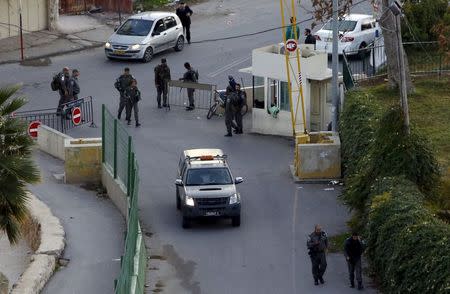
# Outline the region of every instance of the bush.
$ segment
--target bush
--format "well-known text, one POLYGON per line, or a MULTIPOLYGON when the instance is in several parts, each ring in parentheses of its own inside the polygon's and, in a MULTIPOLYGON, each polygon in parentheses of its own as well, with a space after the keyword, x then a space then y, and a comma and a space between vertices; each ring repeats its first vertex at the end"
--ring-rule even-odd
POLYGON ((373 198, 370 208, 368 227, 368 248, 367 253, 373 268, 379 276, 384 293, 448 293, 450 286, 450 234, 450 227, 436 218, 427 210, 422 205, 423 196, 413 183, 402 177, 393 177, 376 180, 372 191, 373 198))
POLYGON ((169 2, 168 0, 138 0, 134 2, 134 6, 135 10, 146 11, 147 11, 163 6, 169 2))

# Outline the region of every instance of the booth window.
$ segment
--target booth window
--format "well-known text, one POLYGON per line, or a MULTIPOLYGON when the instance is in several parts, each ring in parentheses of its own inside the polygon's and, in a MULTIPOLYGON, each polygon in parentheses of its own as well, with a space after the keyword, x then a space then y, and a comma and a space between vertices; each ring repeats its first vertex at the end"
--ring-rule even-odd
POLYGON ((279 106, 280 110, 289 111, 290 111, 289 94, 288 83, 286 82, 281 81, 280 84, 280 102, 279 106))
POLYGON ((265 98, 264 87, 264 77, 253 76, 253 107, 255 108, 264 109, 264 102, 265 98))
POLYGON ((267 110, 269 111, 270 108, 274 106, 279 107, 278 82, 278 80, 273 79, 269 78, 268 81, 268 97, 267 110))

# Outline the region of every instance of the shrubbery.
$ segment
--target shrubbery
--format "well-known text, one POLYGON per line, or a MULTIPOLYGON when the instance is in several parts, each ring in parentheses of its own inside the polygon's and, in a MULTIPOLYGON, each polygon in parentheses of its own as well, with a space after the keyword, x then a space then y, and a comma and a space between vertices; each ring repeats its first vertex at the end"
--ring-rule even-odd
POLYGON ((354 92, 347 96, 340 120, 343 162, 346 186, 343 196, 344 202, 356 211, 357 221, 353 225, 359 230, 363 230, 368 236, 368 256, 372 266, 379 278, 384 292, 389 293, 450 293, 450 229, 448 225, 435 218, 423 204, 424 200, 434 197, 434 188, 439 184, 439 168, 433 152, 424 138, 415 133, 414 128, 409 136, 404 130, 402 110, 395 106, 382 113, 381 108, 370 96, 361 92, 354 92))

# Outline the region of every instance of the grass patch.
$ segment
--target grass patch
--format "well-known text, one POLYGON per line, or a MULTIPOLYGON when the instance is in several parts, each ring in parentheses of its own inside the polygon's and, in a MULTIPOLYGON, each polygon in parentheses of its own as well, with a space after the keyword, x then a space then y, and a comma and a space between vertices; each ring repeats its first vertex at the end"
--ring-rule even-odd
MULTIPOLYGON (((419 79, 415 81, 415 93, 409 96, 410 119, 412 127, 429 139, 442 169, 442 184, 439 190, 440 197, 439 203, 436 203, 439 208, 450 209, 450 77, 443 77, 439 79, 436 77, 419 79)), ((389 90, 385 84, 364 88, 378 99, 381 106, 386 108, 399 101, 399 95, 397 90, 389 90)))
POLYGON ((343 252, 344 250, 344 243, 345 241, 351 234, 347 232, 340 234, 328 237, 329 245, 328 251, 331 253, 336 253, 343 252))

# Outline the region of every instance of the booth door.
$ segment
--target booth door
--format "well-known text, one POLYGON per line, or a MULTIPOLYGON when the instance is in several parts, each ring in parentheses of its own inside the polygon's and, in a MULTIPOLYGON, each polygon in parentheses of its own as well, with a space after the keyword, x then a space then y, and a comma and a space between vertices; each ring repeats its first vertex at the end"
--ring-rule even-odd
POLYGON ((311 102, 310 113, 310 131, 319 131, 323 129, 323 107, 322 103, 323 103, 322 95, 323 95, 321 87, 321 83, 317 81, 311 81, 310 86, 310 98, 311 102))

